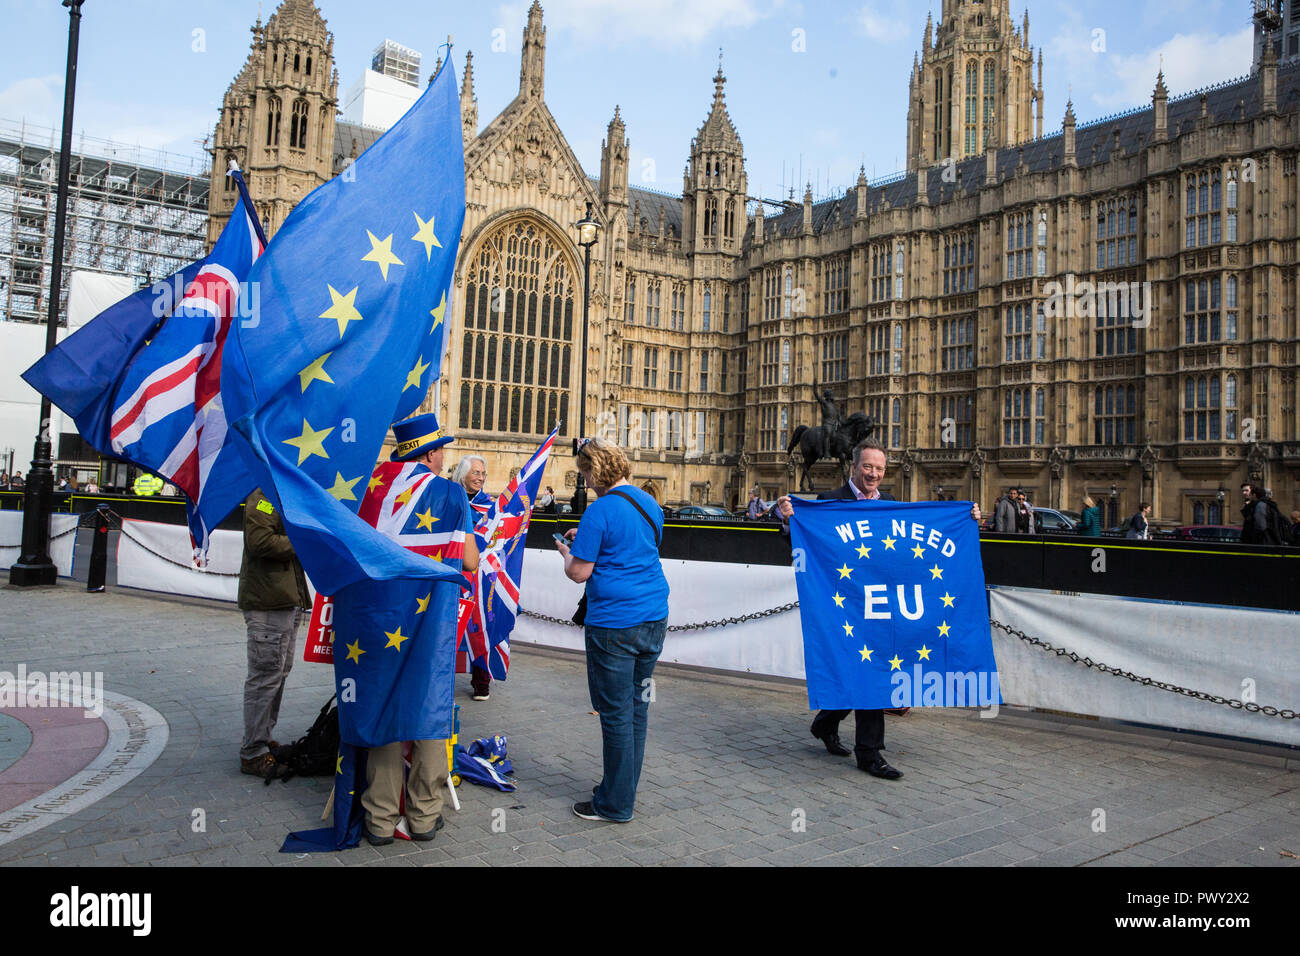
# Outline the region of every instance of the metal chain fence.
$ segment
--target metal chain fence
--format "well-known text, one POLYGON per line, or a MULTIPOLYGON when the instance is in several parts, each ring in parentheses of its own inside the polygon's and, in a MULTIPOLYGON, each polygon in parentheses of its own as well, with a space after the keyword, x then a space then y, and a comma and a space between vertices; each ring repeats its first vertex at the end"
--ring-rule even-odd
POLYGON ((991 625, 1029 644, 1061 657, 1067 657, 1072 661, 1133 682, 1189 697, 1240 710, 1288 719, 1295 719, 1298 711, 1288 708, 1279 708, 1220 696, 1190 689, 1148 677, 1144 677, 1118 667, 1111 666, 1030 636, 1019 630, 990 618, 991 625))

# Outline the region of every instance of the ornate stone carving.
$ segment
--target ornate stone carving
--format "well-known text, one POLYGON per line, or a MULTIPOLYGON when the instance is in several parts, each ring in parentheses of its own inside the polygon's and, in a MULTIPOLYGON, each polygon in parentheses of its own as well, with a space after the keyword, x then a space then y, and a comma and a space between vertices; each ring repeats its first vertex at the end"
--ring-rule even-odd
POLYGON ((970 457, 970 468, 972 477, 977 479, 981 477, 987 458, 986 452, 980 447, 976 446, 972 451, 970 457))
POLYGON ((1258 443, 1253 443, 1247 455, 1246 463, 1248 475, 1251 481, 1263 482, 1268 455, 1265 447, 1258 443))
POLYGON ((1051 451, 1049 457, 1049 463, 1050 469, 1053 475, 1059 477, 1064 469, 1068 459, 1066 452, 1057 445, 1051 451))

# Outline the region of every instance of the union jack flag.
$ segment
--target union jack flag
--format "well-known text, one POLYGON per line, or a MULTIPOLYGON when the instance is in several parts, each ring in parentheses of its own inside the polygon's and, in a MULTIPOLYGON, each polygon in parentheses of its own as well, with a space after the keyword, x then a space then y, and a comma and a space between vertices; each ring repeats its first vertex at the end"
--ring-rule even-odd
POLYGON ((436 477, 427 467, 417 462, 383 462, 375 468, 358 512, 359 516, 389 538, 412 552, 424 555, 437 562, 463 559, 466 531, 456 528, 439 529, 438 510, 426 495, 426 484, 436 477))
POLYGON ((457 673, 466 673, 474 665, 487 669, 494 680, 506 679, 509 665, 509 638, 518 614, 525 540, 530 520, 532 505, 537 497, 550 451, 558 430, 558 424, 500 495, 480 511, 473 501, 470 506, 478 513, 475 534, 480 556, 478 570, 465 575, 474 585, 473 593, 461 598, 457 660, 457 673))
POLYGON ((252 491, 253 481, 232 444, 220 392, 223 351, 234 320, 256 323, 257 291, 248 289, 244 280, 267 244, 238 170, 229 172, 239 187, 240 198, 210 255, 201 262, 197 273, 183 288, 161 283, 155 287, 154 313, 163 320, 125 373, 113 399, 109 433, 112 453, 148 467, 185 493, 195 562, 204 566, 211 530, 252 491))

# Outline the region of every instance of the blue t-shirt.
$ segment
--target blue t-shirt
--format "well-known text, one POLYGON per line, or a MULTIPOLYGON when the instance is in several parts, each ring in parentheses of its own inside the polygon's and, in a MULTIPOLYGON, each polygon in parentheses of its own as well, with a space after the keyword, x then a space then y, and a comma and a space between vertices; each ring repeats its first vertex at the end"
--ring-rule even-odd
POLYGON ((622 628, 665 619, 668 615, 669 588, 661 566, 655 534, 648 523, 630 502, 620 497, 623 493, 635 499, 654 523, 658 534, 662 535, 663 511, 650 495, 630 485, 621 485, 617 494, 607 492, 590 504, 581 518, 571 552, 577 559, 595 563, 587 586, 587 623, 597 627, 622 628))

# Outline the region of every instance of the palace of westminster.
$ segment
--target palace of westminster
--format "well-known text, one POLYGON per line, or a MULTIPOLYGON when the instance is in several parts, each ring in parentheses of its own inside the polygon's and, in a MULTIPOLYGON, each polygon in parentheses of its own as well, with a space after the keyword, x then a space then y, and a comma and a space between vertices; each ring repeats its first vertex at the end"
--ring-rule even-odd
MULTIPOLYGON (((1283 42, 1259 44, 1250 76, 1174 99, 1158 75, 1149 107, 1080 126, 1068 107, 1059 134, 1043 137, 1042 55, 1029 45, 1029 17, 1014 23, 1005 0, 943 0, 939 23, 928 22, 908 82, 907 172, 821 202, 758 203, 749 191, 741 139, 729 117, 719 67, 707 115, 692 139, 680 196, 630 186, 628 132, 615 106, 595 178, 584 171, 544 102, 546 29, 535 1, 523 32, 518 96, 480 127, 469 53, 461 82, 467 209, 455 275, 449 354, 426 406, 458 437, 453 452, 482 454, 498 488, 559 420, 563 447, 574 434, 608 434, 629 450, 634 480, 665 504, 712 503, 741 508, 754 485, 769 499, 796 485, 787 446, 797 425, 821 423, 813 388, 830 390, 844 411, 871 414, 891 461, 884 486, 902 500, 972 498, 987 510, 1005 486, 1020 485, 1036 504, 1077 509, 1089 493, 1115 525, 1146 499, 1160 522, 1232 523, 1248 477, 1270 486, 1285 513, 1300 503, 1297 160, 1300 149, 1300 64, 1283 42), (580 380, 583 256, 573 226, 589 208, 602 227, 591 255, 588 379, 580 380), (1078 294, 1101 283, 1140 290, 1138 296, 1078 294), (574 421, 585 384, 587 422, 574 421)), ((332 36, 312 0, 284 0, 265 25, 258 21, 247 62, 226 93, 214 138, 209 243, 227 219, 236 193, 217 187, 230 157, 240 163, 269 234, 307 192, 337 173, 383 131, 341 120, 332 36)), ((559 451, 547 479, 565 499, 576 477, 566 451, 559 451)), ((840 483, 836 466, 826 461, 813 472, 819 490, 840 483)))

